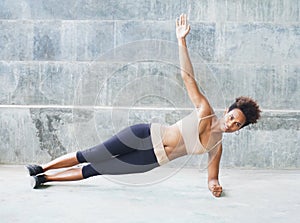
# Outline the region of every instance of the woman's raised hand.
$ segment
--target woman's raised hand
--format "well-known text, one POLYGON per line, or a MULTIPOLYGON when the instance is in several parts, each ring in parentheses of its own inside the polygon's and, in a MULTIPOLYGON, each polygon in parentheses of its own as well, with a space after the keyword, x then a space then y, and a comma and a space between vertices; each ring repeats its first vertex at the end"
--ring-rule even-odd
POLYGON ((190 30, 190 24, 189 26, 187 22, 187 18, 186 14, 181 14, 179 18, 176 19, 176 33, 177 39, 181 39, 186 37, 190 30))

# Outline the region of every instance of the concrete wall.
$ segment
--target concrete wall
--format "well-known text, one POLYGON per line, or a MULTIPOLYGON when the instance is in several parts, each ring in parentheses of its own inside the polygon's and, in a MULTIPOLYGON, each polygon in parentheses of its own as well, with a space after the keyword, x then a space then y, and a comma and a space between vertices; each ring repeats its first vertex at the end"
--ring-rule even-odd
MULTIPOLYGON (((300 168, 300 92, 299 88, 300 72, 300 2, 296 0, 147 0, 83 0, 73 1, 43 0, 39 1, 27 0, 0 0, 0 163, 17 164, 32 162, 46 162, 68 152, 86 148, 102 141, 125 126, 133 123, 158 121, 167 124, 173 123, 189 112, 192 107, 180 78, 174 21, 182 11, 188 14, 192 29, 187 39, 197 78, 202 89, 212 102, 219 114, 239 95, 250 95, 258 101, 263 109, 263 116, 259 124, 241 131, 239 137, 233 134, 224 136, 224 154, 221 165, 231 167, 284 168, 300 168)), ((189 165, 197 165, 203 161, 201 157, 194 157, 189 161, 189 165)))

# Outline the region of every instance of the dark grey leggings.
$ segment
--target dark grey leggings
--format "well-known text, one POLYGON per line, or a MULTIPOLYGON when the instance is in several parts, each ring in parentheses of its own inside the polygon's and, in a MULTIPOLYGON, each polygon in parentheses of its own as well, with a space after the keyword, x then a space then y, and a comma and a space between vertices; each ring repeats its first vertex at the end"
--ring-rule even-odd
POLYGON ((137 124, 124 129, 103 143, 89 149, 82 151, 78 151, 76 155, 79 162, 82 163, 88 162, 89 164, 83 167, 82 172, 84 179, 92 176, 108 174, 112 175, 136 173, 140 173, 148 171, 159 166, 153 148, 150 132, 150 124, 137 124))

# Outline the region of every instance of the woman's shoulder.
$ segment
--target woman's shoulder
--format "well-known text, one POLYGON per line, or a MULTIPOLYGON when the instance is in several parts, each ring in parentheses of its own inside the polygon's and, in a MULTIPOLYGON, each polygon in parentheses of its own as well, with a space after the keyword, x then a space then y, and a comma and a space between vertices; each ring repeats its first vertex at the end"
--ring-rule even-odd
POLYGON ((195 111, 197 112, 197 116, 200 118, 206 117, 209 116, 215 115, 214 109, 210 106, 209 105, 207 106, 195 107, 195 111))

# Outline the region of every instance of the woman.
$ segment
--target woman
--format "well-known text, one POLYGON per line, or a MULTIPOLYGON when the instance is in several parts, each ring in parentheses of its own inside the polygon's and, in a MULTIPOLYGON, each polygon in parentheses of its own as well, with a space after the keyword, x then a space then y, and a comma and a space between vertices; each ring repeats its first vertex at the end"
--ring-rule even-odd
POLYGON ((85 179, 92 176, 108 174, 125 174, 145 172, 164 164, 179 157, 189 154, 201 154, 205 152, 209 152, 208 181, 208 187, 212 194, 217 197, 221 196, 222 188, 218 181, 219 166, 222 150, 222 133, 227 132, 234 132, 252 123, 256 123, 260 116, 260 111, 258 105, 251 98, 245 97, 239 97, 228 109, 223 117, 219 119, 216 116, 206 97, 200 92, 194 77, 193 68, 189 57, 185 38, 190 31, 190 27, 187 23, 186 15, 182 15, 176 21, 176 35, 178 40, 181 71, 182 78, 186 87, 189 97, 195 108, 191 114, 171 126, 164 126, 157 123, 147 124, 140 124, 128 127, 101 144, 89 149, 65 155, 54 160, 42 166, 34 165, 27 165, 28 172, 33 178, 33 188, 37 188, 44 183, 52 181, 72 181, 85 179), (51 175, 46 173, 48 170, 75 166, 80 163, 90 163, 82 167, 74 167, 51 175))

